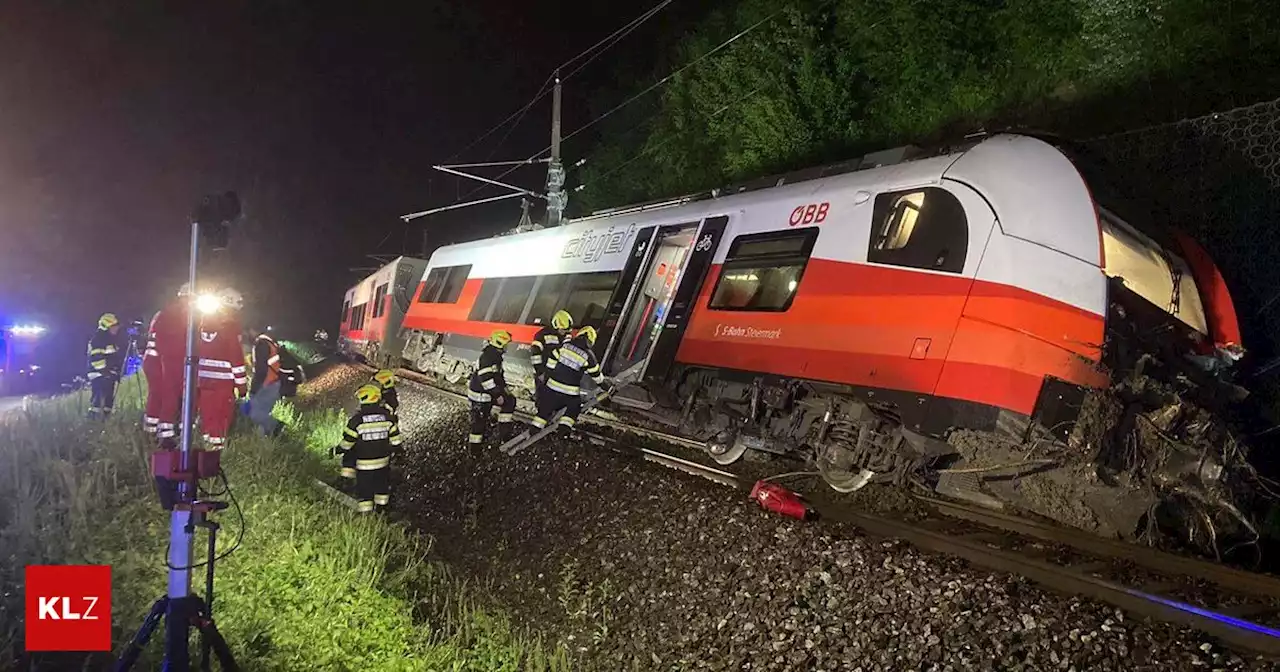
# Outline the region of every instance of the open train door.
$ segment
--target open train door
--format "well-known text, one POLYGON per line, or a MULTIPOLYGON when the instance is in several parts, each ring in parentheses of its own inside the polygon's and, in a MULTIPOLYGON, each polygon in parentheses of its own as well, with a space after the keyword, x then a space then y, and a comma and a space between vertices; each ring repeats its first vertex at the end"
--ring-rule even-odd
POLYGON ((612 333, 604 358, 605 373, 621 384, 661 378, 670 370, 692 310, 692 305, 705 278, 728 221, 725 215, 705 220, 659 227, 641 261, 634 255, 628 266, 636 263, 636 272, 616 328, 612 333))

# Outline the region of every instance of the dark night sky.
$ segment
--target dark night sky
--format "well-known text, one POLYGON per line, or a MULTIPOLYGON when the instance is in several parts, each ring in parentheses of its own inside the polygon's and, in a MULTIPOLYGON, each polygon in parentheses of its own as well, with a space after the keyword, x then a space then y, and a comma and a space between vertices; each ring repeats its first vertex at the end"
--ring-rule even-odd
MULTIPOLYGON (((189 212, 201 194, 232 189, 240 193, 248 215, 236 231, 225 261, 236 270, 232 285, 245 294, 247 322, 271 323, 299 335, 335 326, 342 291, 359 277, 349 268, 376 264, 362 255, 420 249, 424 219, 405 226, 398 215, 453 201, 459 185, 430 170, 530 99, 553 68, 654 5, 656 0, 508 2, 501 0, 425 0, 411 3, 245 2, 206 3, 82 2, 4 2, 0 17, 0 322, 41 321, 54 329, 39 357, 73 375, 83 366, 83 344, 101 311, 116 311, 123 320, 148 316, 185 280, 189 212)), ((567 85, 565 123, 567 131, 587 121, 587 93, 623 68, 644 73, 659 58, 654 41, 683 19, 672 9, 625 40, 567 85)), ((518 217, 518 199, 498 206, 427 221, 433 243, 481 237, 518 217)), ((456 160, 521 159, 548 145, 549 97, 498 147, 485 143, 456 160)), ((526 169, 524 181, 532 188, 543 179, 536 169, 526 169)))

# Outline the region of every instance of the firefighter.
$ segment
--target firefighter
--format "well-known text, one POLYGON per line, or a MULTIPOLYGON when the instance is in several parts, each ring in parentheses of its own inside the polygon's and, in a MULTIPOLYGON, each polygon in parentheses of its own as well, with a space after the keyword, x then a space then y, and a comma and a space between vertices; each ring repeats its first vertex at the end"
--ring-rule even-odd
POLYGON ((387 369, 383 369, 374 374, 372 382, 380 387, 382 395, 382 402, 393 416, 397 414, 399 405, 396 384, 397 380, 394 371, 387 369))
POLYGON ((551 354, 547 362, 547 378, 537 400, 538 415, 534 420, 534 425, 538 430, 545 428, 558 411, 565 410, 558 423, 563 433, 571 432, 581 411, 580 385, 584 375, 589 376, 599 385, 604 384, 601 369, 592 350, 597 337, 596 330, 589 326, 584 326, 570 339, 561 344, 559 348, 551 354))
POLYGON ((105 313, 99 318, 97 331, 88 343, 88 370, 87 375, 91 388, 91 399, 88 413, 90 418, 105 418, 111 414, 114 404, 115 387, 120 377, 123 356, 118 346, 119 320, 113 313, 105 313))
POLYGON ((197 389, 200 423, 206 448, 210 450, 221 450, 226 445, 226 438, 234 417, 236 397, 244 397, 247 390, 247 376, 240 336, 241 328, 238 313, 243 304, 243 297, 234 290, 226 289, 219 293, 219 311, 202 316, 198 346, 197 389))
POLYGON ((573 322, 571 315, 567 311, 559 310, 552 317, 550 326, 545 326, 536 333, 530 347, 530 361, 534 369, 535 385, 535 390, 540 391, 545 382, 547 361, 551 355, 569 335, 573 322))
POLYGON ((250 417, 265 435, 276 435, 281 428, 281 423, 271 415, 274 407, 281 396, 282 381, 279 344, 268 334, 260 332, 256 335, 252 356, 253 364, 253 376, 250 391, 250 417))
POLYGON ((390 456, 401 443, 398 424, 394 416, 388 415, 382 403, 381 389, 375 384, 364 384, 355 392, 361 406, 348 422, 340 445, 332 451, 345 457, 351 455, 350 463, 355 471, 358 512, 371 513, 375 507, 385 507, 389 501, 389 490, 390 456))
POLYGON ((469 382, 468 397, 470 404, 471 426, 468 443, 472 445, 482 444, 488 424, 491 410, 495 403, 499 404, 498 425, 498 440, 503 443, 510 438, 516 402, 515 398, 507 388, 503 368, 503 352, 512 340, 511 334, 504 330, 494 330, 480 355, 476 371, 472 375, 469 382))
POLYGON ((154 389, 150 389, 153 384, 152 376, 148 374, 149 395, 148 408, 154 408, 156 413, 156 433, 162 447, 171 448, 176 446, 178 425, 180 418, 185 376, 187 321, 193 293, 189 283, 184 283, 177 296, 156 315, 152 321, 148 350, 154 360, 151 366, 155 374, 154 389))

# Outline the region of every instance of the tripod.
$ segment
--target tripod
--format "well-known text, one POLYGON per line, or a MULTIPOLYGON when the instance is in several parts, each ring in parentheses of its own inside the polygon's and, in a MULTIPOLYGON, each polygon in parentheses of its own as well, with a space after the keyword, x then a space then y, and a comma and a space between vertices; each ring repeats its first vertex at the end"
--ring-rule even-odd
MULTIPOLYGON (((213 589, 216 553, 216 537, 221 525, 208 519, 209 513, 227 508, 226 502, 204 500, 193 502, 191 521, 185 531, 191 535, 196 527, 207 529, 208 535, 204 600, 195 594, 173 599, 166 595, 156 601, 142 625, 120 656, 114 670, 120 672, 131 670, 162 620, 168 615, 172 622, 183 622, 199 631, 201 642, 200 671, 210 672, 210 653, 216 656, 221 669, 225 672, 235 672, 239 670, 229 647, 217 628, 212 616, 213 589)), ((189 631, 185 628, 169 628, 166 632, 168 638, 180 637, 186 639, 189 631)), ((179 669, 187 669, 190 661, 166 660, 165 671, 175 666, 179 669)))

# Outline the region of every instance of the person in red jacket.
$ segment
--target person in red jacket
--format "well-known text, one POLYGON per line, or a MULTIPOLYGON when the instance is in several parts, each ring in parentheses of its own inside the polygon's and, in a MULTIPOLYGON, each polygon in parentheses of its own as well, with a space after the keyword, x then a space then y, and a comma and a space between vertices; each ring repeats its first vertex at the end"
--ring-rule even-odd
POLYGON ((226 438, 234 417, 236 397, 243 397, 247 392, 247 376, 241 337, 241 326, 238 313, 243 303, 241 295, 233 289, 224 289, 219 294, 220 305, 217 310, 202 316, 198 348, 197 383, 200 424, 207 450, 221 450, 226 444, 226 438))
MULTIPOLYGON (((168 448, 176 447, 178 426, 180 419, 183 393, 188 311, 194 298, 190 287, 185 283, 177 296, 153 318, 148 353, 159 362, 153 365, 153 371, 157 373, 155 389, 149 392, 148 409, 153 408, 151 394, 158 395, 154 401, 156 414, 156 434, 162 446, 168 448)), ((148 384, 152 386, 152 376, 148 373, 148 384)))

